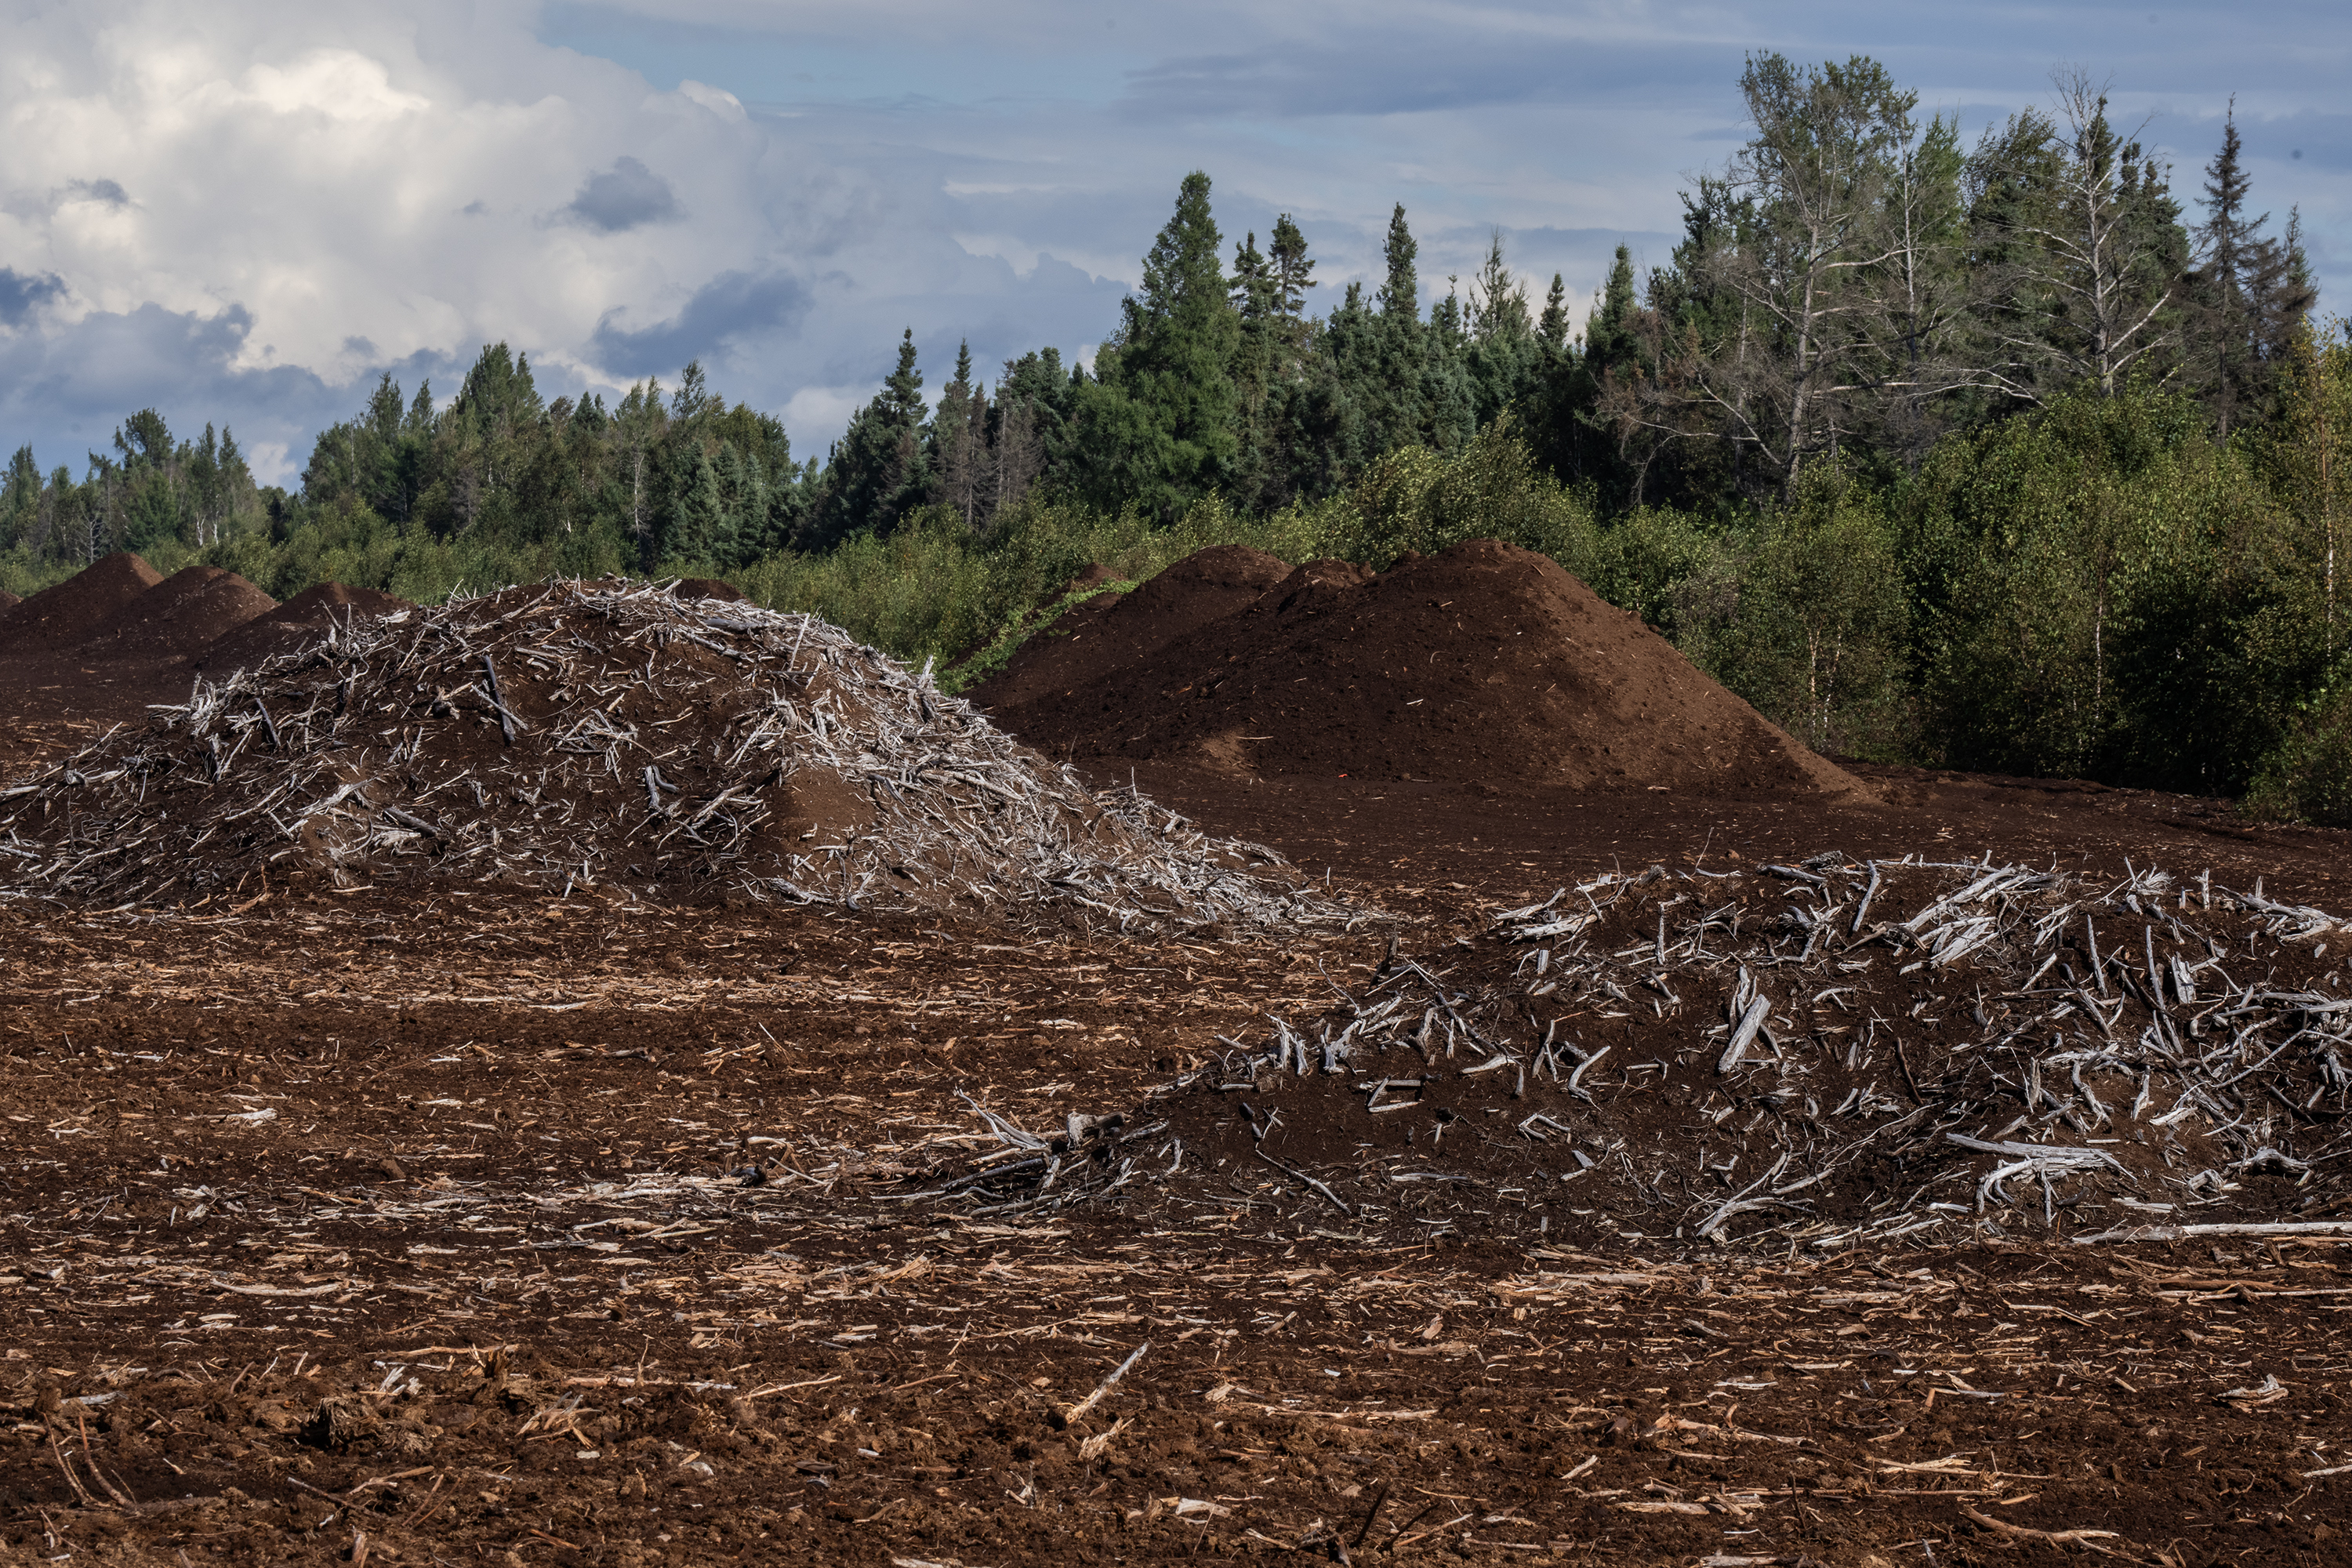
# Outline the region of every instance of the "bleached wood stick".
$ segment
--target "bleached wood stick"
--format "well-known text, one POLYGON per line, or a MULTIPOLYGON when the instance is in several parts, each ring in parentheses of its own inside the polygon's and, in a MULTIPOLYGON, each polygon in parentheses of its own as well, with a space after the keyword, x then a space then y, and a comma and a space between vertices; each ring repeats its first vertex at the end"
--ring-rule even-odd
POLYGON ((1738 1066, 1770 1011, 1769 998, 1759 994, 1748 1004, 1717 1064, 1717 1074, 1727 1074, 1738 1066))
POLYGON ((1102 1381, 1090 1394, 1061 1415, 1060 1425, 1066 1426, 1072 1424, 1096 1407, 1107 1395, 1110 1390, 1144 1355, 1151 1347, 1149 1341, 1143 1342, 1102 1381))

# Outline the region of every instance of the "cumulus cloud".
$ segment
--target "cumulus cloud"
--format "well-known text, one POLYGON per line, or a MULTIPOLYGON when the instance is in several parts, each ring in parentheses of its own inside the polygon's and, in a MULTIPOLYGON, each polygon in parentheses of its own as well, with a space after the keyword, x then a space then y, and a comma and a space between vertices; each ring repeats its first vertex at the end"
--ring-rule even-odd
POLYGON ((583 226, 609 233, 623 232, 646 224, 677 218, 679 210, 671 184, 636 158, 625 154, 615 159, 610 170, 591 175, 563 212, 583 226))
POLYGON ((26 275, 0 266, 0 324, 13 328, 24 324, 42 304, 63 294, 65 290, 63 280, 55 275, 26 275))
POLYGON ((593 339, 600 363, 633 377, 674 369, 688 362, 709 358, 726 344, 749 335, 790 332, 811 305, 809 287, 798 279, 780 274, 760 277, 731 271, 698 289, 671 319, 632 331, 624 324, 625 312, 615 311, 597 324, 593 339))

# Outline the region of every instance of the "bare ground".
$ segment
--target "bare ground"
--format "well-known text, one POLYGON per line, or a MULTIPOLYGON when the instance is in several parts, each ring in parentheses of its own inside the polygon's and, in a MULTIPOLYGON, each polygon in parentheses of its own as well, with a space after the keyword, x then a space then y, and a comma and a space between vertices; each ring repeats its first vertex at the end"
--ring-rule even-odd
MULTIPOLYGON (((908 1199, 983 1142, 968 1097, 1030 1127, 1135 1101, 1273 1012, 1310 1012, 1382 952, 1379 931, 1281 944, 1021 940, 921 920, 357 892, 161 917, 18 908, 0 914, 0 1561, 1005 1563, 1213 1557, 1677 1563, 2340 1563, 2352 1482, 2346 1258, 2333 1243, 2098 1246, 2044 1239, 1833 1257, 1549 1247, 1475 1215, 1422 1244, 1301 1204, 1281 1178, 1049 1212, 908 1199)), ((2347 836, 2244 827, 2210 802, 1911 773, 1874 774, 1893 805, 1476 795, 1396 784, 1235 779, 1160 769, 1139 782, 1213 830, 1262 837, 1438 943, 1503 902, 1608 867, 1937 848, 2105 868, 2149 859, 2338 910, 2352 903, 2347 836)))

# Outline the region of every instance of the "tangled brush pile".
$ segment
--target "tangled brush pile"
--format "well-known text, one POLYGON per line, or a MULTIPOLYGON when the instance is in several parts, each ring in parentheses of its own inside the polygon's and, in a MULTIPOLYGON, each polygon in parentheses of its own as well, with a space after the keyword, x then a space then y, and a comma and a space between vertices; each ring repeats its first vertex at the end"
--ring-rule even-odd
POLYGON ((321 640, 194 690, 141 731, 117 731, 73 758, 0 790, 0 891, 82 903, 188 905, 280 881, 343 887, 440 879, 559 891, 581 885, 871 908, 950 908, 994 918, 1151 931, 1276 929, 1348 921, 1351 912, 1308 891, 1268 849, 1208 838, 1132 791, 1100 796, 997 731, 966 704, 820 619, 735 603, 682 600, 650 584, 554 583, 332 626, 321 640))

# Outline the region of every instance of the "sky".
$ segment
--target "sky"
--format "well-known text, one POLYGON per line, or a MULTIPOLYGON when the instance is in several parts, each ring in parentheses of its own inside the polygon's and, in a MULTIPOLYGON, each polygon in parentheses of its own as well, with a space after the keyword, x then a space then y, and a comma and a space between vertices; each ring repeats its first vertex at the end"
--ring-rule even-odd
POLYGON ((447 398, 483 344, 502 340, 529 355, 544 395, 605 394, 699 359, 715 391, 781 416, 801 457, 819 457, 891 366, 901 330, 912 329, 934 393, 964 341, 983 369, 1046 344, 1083 359, 1110 327, 1187 171, 1206 170, 1228 242, 1292 213, 1318 258, 1318 311, 1355 279, 1376 279, 1391 206, 1402 201, 1419 241, 1424 300, 1475 269, 1495 231, 1538 298, 1555 271, 1586 302, 1622 241, 1643 266, 1665 261, 1680 223, 1680 193, 1745 139, 1737 83, 1748 53, 1773 49, 1805 62, 1868 53, 1969 134, 2051 96, 2053 69, 2077 66, 2111 83, 2112 114, 2172 165, 2175 193, 2193 202, 2233 97, 2258 209, 2299 209, 2327 310, 2352 311, 2352 117, 2339 89, 2352 65, 2352 7, 2298 0, 2256 5, 1591 0, 1247 4, 902 0, 0 0, 0 441, 79 473, 130 412, 152 405, 179 435, 226 424, 263 482, 295 483, 318 430, 356 413, 382 374, 447 398))

